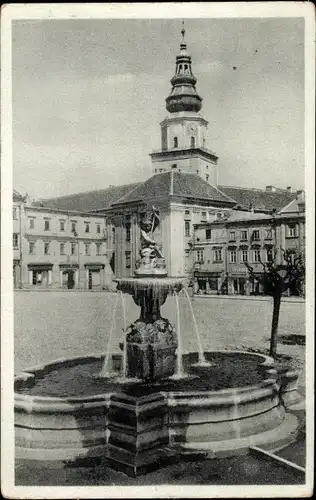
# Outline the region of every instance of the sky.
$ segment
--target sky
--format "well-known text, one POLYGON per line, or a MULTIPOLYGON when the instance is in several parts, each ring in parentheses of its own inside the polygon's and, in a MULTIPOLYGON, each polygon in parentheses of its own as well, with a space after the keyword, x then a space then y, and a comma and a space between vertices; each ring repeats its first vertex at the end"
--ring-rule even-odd
MULTIPOLYGON (((171 89, 170 80, 174 73, 176 55, 179 51, 181 19, 91 19, 81 20, 22 20, 13 22, 12 35, 13 153, 13 174, 14 188, 32 198, 47 198, 145 180, 153 174, 149 152, 160 147, 160 123, 167 115, 165 100, 171 89)), ((263 188, 267 185, 304 189, 304 18, 185 19, 186 39, 199 94, 203 99, 202 116, 209 121, 207 141, 207 148, 218 155, 219 184, 263 188)))

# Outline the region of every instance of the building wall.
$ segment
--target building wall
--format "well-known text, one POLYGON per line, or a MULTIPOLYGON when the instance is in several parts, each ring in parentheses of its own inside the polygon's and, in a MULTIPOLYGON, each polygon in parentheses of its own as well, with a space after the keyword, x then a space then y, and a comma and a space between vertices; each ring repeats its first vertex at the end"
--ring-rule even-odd
POLYGON ((305 219, 303 214, 284 215, 273 217, 267 216, 259 216, 253 215, 252 219, 238 220, 234 221, 229 219, 223 222, 213 221, 195 227, 194 242, 194 259, 196 271, 195 275, 197 280, 204 291, 208 292, 209 280, 218 278, 218 290, 220 294, 222 285, 225 280, 227 287, 226 293, 237 294, 264 293, 262 286, 258 282, 249 282, 249 274, 243 260, 247 255, 247 261, 258 275, 263 272, 263 267, 259 260, 259 257, 263 263, 268 262, 270 258, 274 258, 274 254, 276 250, 276 264, 284 264, 283 251, 289 249, 304 253, 305 243, 304 231, 305 227, 305 219), (216 252, 219 248, 221 252, 221 260, 216 259, 216 252))
POLYGON ((22 257, 21 270, 21 288, 69 288, 100 289, 112 286, 112 272, 109 264, 107 244, 107 228, 105 218, 101 216, 93 216, 77 212, 60 211, 25 205, 22 210, 21 237, 21 253, 22 257), (71 230, 73 221, 75 225, 75 233, 71 230), (49 221, 49 228, 45 227, 45 221, 49 221), (89 224, 89 232, 86 232, 86 224, 89 224), (60 226, 63 221, 64 229, 60 226))

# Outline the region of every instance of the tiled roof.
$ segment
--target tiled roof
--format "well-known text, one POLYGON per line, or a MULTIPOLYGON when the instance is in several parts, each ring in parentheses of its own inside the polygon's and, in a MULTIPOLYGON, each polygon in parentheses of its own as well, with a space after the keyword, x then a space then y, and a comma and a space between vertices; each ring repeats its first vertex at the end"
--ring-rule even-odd
POLYGON ((219 189, 228 196, 235 200, 237 205, 247 209, 252 208, 256 210, 264 210, 271 211, 274 209, 280 209, 292 201, 298 195, 285 190, 277 190, 273 192, 269 192, 264 190, 225 186, 219 186, 219 189))
POLYGON ((235 203, 231 198, 195 174, 189 174, 177 172, 164 172, 166 173, 156 174, 143 183, 139 185, 132 191, 116 201, 112 205, 134 202, 147 199, 152 199, 157 197, 174 196, 185 198, 190 198, 201 199, 209 201, 219 202, 227 206, 231 206, 235 203))
POLYGON ((35 205, 64 210, 86 212, 107 208, 115 201, 128 193, 140 184, 138 183, 129 184, 118 186, 111 186, 105 189, 85 192, 59 197, 57 198, 45 199, 35 203, 35 205))

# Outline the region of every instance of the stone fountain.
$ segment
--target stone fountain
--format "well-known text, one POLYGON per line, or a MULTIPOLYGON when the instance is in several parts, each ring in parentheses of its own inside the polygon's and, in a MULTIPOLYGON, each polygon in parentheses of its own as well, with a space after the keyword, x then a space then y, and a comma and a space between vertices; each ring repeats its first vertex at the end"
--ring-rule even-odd
POLYGON ((264 355, 240 351, 221 351, 205 352, 201 364, 198 352, 182 353, 179 345, 180 333, 167 319, 162 317, 160 309, 169 294, 178 294, 184 286, 184 279, 168 277, 162 250, 154 238, 154 232, 159 223, 159 212, 154 208, 140 221, 141 241, 140 259, 133 278, 117 279, 119 293, 129 293, 140 308, 140 317, 129 326, 125 340, 121 345, 121 352, 101 354, 59 360, 26 370, 15 377, 15 435, 17 464, 21 461, 31 468, 34 463, 48 467, 92 465, 101 460, 108 466, 118 469, 134 477, 173 461, 192 456, 213 458, 247 452, 250 446, 264 444, 272 449, 287 445, 294 439, 298 421, 294 415, 285 410, 297 401, 296 385, 298 374, 287 370, 277 371, 272 359, 264 355))
MULTIPOLYGON (((179 292, 183 286, 183 278, 168 278, 165 261, 160 247, 152 235, 159 224, 159 213, 154 206, 151 212, 146 212, 140 222, 141 245, 140 258, 136 264, 135 277, 127 279, 117 279, 118 290, 132 295, 134 301, 140 308, 140 318, 130 325, 126 338, 126 376, 153 382, 164 378, 173 375, 176 367, 176 352, 178 345, 175 329, 167 318, 162 318, 160 310, 170 292, 179 292)), ((181 356, 182 352, 177 354, 181 356)))

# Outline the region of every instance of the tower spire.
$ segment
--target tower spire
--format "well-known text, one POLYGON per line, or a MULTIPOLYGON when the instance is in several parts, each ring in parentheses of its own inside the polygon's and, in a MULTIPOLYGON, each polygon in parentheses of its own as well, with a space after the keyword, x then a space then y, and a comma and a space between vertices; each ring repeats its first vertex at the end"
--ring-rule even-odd
POLYGON ((195 87, 197 81, 192 72, 191 63, 191 58, 187 52, 187 45, 185 41, 185 35, 186 31, 184 27, 184 20, 182 20, 182 26, 181 33, 182 37, 180 45, 180 52, 176 57, 176 67, 175 74, 171 80, 172 88, 170 95, 166 99, 166 108, 170 113, 182 111, 193 111, 198 112, 202 106, 202 99, 198 94, 195 87))

